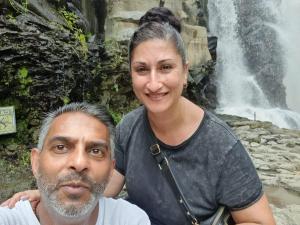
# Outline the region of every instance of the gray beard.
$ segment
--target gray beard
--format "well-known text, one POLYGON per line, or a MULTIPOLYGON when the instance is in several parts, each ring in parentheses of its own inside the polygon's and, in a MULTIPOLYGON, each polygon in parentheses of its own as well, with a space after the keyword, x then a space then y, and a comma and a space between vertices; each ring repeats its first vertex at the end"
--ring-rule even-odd
MULTIPOLYGON (((67 219, 82 219, 90 215, 90 214, 94 209, 103 193, 107 184, 107 180, 101 183, 93 182, 88 176, 84 175, 74 172, 62 177, 58 177, 56 183, 51 183, 43 173, 39 170, 37 178, 37 185, 39 190, 41 194, 41 198, 45 207, 52 209, 56 213, 61 216, 67 219), (83 204, 67 204, 67 205, 63 202, 59 198, 57 194, 58 189, 61 183, 75 180, 80 180, 90 185, 91 189, 91 194, 90 199, 86 202, 81 203, 83 204)), ((73 198, 76 200, 76 197, 73 198)))

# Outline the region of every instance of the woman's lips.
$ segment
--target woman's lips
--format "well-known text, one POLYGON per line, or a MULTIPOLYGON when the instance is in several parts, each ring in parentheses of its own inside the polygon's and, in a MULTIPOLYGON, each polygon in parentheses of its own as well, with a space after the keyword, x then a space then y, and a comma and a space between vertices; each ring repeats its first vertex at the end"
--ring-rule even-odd
POLYGON ((150 99, 154 101, 158 101, 162 99, 167 93, 159 93, 155 94, 147 94, 147 95, 150 99))

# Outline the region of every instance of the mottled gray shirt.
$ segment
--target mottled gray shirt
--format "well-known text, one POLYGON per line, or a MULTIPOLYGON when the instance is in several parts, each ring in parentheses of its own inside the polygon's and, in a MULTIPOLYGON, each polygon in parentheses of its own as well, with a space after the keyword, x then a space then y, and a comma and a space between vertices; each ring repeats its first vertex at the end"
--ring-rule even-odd
MULTIPOLYGON (((190 138, 179 145, 173 146, 165 144, 158 140, 158 142, 168 158, 171 169, 191 208, 192 212, 202 220, 213 214, 217 209, 219 205, 225 205, 231 210, 241 209, 249 206, 258 200, 262 194, 262 185, 251 160, 247 152, 238 139, 227 125, 210 112, 205 111, 204 118, 196 131, 190 138)), ((124 175, 130 201, 144 209, 149 216, 152 224, 159 225, 183 225, 188 224, 182 210, 179 206, 169 185, 159 169, 155 160, 148 149, 155 141, 147 117, 145 107, 140 107, 126 115, 117 127, 116 134, 116 168, 120 173, 124 175)))

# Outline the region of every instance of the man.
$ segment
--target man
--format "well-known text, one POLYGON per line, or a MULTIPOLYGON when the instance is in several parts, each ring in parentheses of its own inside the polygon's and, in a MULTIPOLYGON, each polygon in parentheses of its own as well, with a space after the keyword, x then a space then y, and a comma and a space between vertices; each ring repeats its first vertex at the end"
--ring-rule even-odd
POLYGON ((144 211, 133 205, 121 199, 116 200, 109 198, 101 197, 111 175, 114 167, 115 162, 113 158, 113 139, 114 131, 110 116, 106 112, 103 108, 98 108, 92 105, 85 103, 73 103, 64 106, 52 112, 44 119, 39 136, 38 147, 32 149, 31 156, 31 164, 33 173, 36 179, 38 188, 41 194, 41 199, 34 212, 29 201, 19 201, 13 209, 0 207, 0 225, 7 225, 81 225, 150 225, 148 217, 144 211))

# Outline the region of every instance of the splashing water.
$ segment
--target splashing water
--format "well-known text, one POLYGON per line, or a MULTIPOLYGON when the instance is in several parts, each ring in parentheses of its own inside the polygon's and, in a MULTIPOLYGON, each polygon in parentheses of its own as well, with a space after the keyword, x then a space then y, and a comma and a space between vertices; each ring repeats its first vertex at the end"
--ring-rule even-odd
MULTIPOLYGON (((300 129, 300 114, 271 104, 266 95, 267 92, 257 83, 257 77, 249 67, 249 64, 246 59, 244 46, 241 42, 238 26, 240 20, 237 4, 234 0, 209 0, 208 4, 209 16, 209 28, 211 33, 218 37, 217 60, 216 72, 218 77, 218 97, 219 105, 217 111, 219 113, 235 115, 246 117, 250 119, 256 118, 257 120, 270 121, 280 127, 295 129, 300 129)), ((282 61, 284 65, 280 65, 285 74, 285 84, 287 84, 287 93, 289 106, 294 109, 289 103, 289 98, 295 98, 291 101, 300 105, 300 100, 296 100, 300 93, 293 93, 291 91, 295 90, 289 83, 296 85, 300 83, 295 82, 295 77, 300 80, 300 62, 299 57, 300 41, 300 27, 299 23, 300 15, 300 0, 286 0, 281 2, 278 9, 278 0, 269 0, 267 1, 258 2, 266 15, 270 17, 275 15, 276 20, 261 21, 265 25, 270 27, 278 33, 279 37, 278 39, 280 43, 274 41, 278 47, 286 50, 283 54, 284 58, 282 61), (290 18, 286 18, 290 12, 290 7, 294 7, 294 17, 290 18), (286 28, 291 19, 295 26, 286 28), (284 26, 285 30, 279 29, 284 26), (288 46, 287 44, 293 44, 293 46, 288 46), (285 19, 279 20, 277 17, 285 19), (294 45, 298 44, 298 48, 294 45)), ((252 55, 261 54, 259 48, 254 48, 250 50, 258 52, 252 55)), ((271 54, 266 57, 273 57, 271 54)), ((264 43, 265 46, 270 43, 264 43)))

